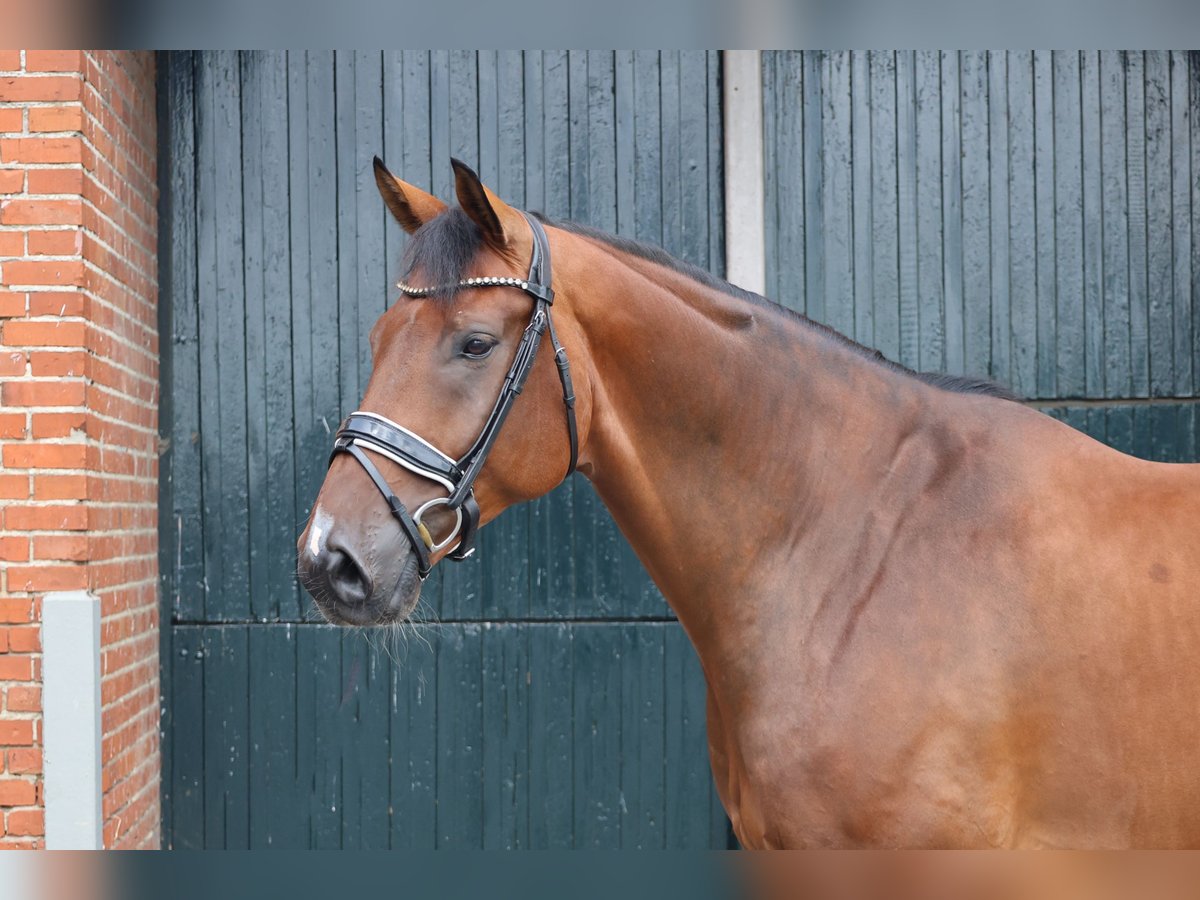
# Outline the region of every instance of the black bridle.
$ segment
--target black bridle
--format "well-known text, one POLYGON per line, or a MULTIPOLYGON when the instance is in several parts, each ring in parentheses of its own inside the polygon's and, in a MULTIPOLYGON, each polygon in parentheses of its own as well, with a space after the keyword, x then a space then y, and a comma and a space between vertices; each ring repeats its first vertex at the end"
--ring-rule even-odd
POLYGON ((489 276, 465 279, 456 285, 419 288, 402 283, 397 286, 408 297, 422 297, 463 287, 514 287, 534 297, 534 309, 495 404, 476 440, 462 457, 455 460, 418 435, 381 415, 357 410, 344 421, 336 435, 330 463, 341 453, 348 453, 358 461, 379 490, 411 544, 417 558, 419 576, 424 580, 431 568, 431 554, 445 549, 457 537, 458 543, 447 557, 459 562, 472 554, 480 513, 472 488, 509 412, 531 371, 543 334, 549 331, 566 409, 571 458, 564 480, 576 469, 578 448, 575 401, 566 351, 558 341, 549 312, 555 296, 551 287, 550 251, 545 231, 538 219, 523 213, 533 233, 533 251, 527 279, 489 276), (449 496, 426 501, 411 516, 363 449, 370 450, 423 477, 443 485, 449 496), (443 505, 458 515, 454 530, 445 539, 436 543, 420 519, 428 509, 443 505))

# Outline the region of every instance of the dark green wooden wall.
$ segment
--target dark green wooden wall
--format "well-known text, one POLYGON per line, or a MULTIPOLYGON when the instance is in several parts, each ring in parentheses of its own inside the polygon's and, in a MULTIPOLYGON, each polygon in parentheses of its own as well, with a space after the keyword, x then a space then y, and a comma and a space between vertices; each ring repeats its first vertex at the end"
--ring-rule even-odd
POLYGON ((320 624, 294 577, 295 541, 323 476, 332 430, 357 404, 369 373, 368 330, 390 301, 404 235, 387 217, 372 180, 370 158, 378 152, 399 176, 452 198, 450 156, 465 159, 509 201, 658 243, 714 272, 723 269, 719 57, 714 53, 210 53, 161 55, 163 429, 169 445, 162 464, 165 837, 173 847, 724 847, 727 825, 712 789, 705 742, 703 682, 691 646, 586 482, 579 477, 537 503, 510 511, 482 533, 475 560, 440 568, 426 585, 419 626, 393 632, 339 630, 320 624))
POLYGON ((776 52, 763 54, 768 294, 915 368, 992 376, 1051 413, 1131 453, 1166 460, 1197 460, 1196 402, 1200 357, 1200 53, 1134 52, 776 52))

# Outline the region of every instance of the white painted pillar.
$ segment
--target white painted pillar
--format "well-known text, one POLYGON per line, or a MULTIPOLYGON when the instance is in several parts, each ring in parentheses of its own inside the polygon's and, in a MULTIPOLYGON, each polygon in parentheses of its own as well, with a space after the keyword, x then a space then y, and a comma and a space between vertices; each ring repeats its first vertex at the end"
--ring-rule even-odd
POLYGON ((100 656, 100 600, 84 591, 47 593, 42 602, 42 622, 44 785, 46 842, 47 849, 102 849, 101 711, 100 656))
POLYGON ((761 64, 759 51, 729 50, 723 52, 723 117, 724 141, 726 279, 744 289, 761 294, 765 292, 764 174, 761 64))

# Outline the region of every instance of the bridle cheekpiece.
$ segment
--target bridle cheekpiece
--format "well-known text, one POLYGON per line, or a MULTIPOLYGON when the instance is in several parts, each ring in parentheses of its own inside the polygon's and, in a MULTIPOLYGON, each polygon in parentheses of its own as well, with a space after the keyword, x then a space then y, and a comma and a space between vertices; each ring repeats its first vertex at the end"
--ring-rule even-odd
POLYGON ((432 567, 431 556, 458 541, 447 557, 458 562, 472 555, 480 514, 472 489, 516 397, 520 394, 534 362, 543 334, 549 331, 566 409, 571 458, 564 480, 577 468, 578 446, 575 400, 566 352, 556 335, 549 312, 555 295, 551 287, 550 249, 545 231, 539 220, 522 212, 533 233, 533 248, 529 274, 525 279, 496 276, 470 277, 450 286, 414 287, 401 282, 397 288, 408 297, 420 298, 461 288, 508 287, 519 289, 534 298, 534 308, 497 399, 479 435, 464 455, 456 460, 414 432, 378 414, 359 410, 347 417, 336 434, 330 464, 340 453, 348 453, 362 466, 384 498, 415 551, 419 576, 423 581, 432 567), (364 450, 369 450, 444 488, 449 495, 424 502, 411 516, 364 450), (421 519, 428 510, 443 505, 456 514, 455 528, 441 541, 436 543, 421 519))

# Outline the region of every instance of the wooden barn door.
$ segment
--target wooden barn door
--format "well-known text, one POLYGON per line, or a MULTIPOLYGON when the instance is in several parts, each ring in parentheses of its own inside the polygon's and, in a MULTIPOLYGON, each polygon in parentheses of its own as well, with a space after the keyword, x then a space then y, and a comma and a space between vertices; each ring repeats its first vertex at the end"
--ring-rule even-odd
POLYGON ((762 55, 767 271, 768 294, 913 368, 992 376, 1037 406, 1127 453, 1167 461, 1198 460, 1197 386, 1200 382, 1200 53, 1173 52, 771 52, 762 55))
POLYGON ((509 201, 656 243, 718 273, 723 268, 719 59, 715 53, 172 53, 161 55, 163 456, 161 504, 164 656, 164 844, 175 847, 722 847, 727 825, 712 788, 705 742, 703 684, 697 661, 677 622, 581 476, 539 502, 512 510, 482 532, 475 560, 440 567, 425 588, 418 625, 393 634, 324 626, 294 578, 295 541, 321 481, 333 430, 361 396, 370 368, 367 331, 392 300, 404 235, 387 217, 371 178, 371 156, 379 153, 398 176, 452 198, 450 156, 462 158, 509 201))

